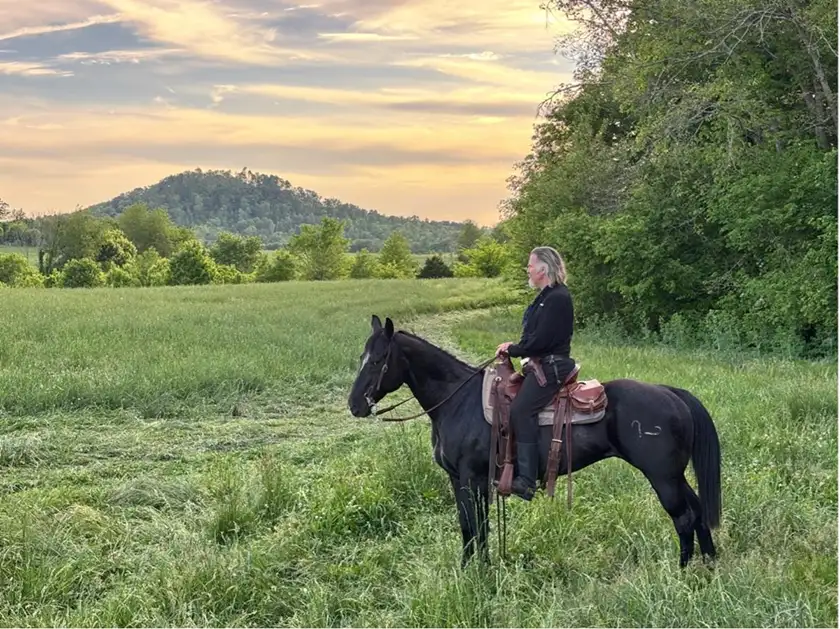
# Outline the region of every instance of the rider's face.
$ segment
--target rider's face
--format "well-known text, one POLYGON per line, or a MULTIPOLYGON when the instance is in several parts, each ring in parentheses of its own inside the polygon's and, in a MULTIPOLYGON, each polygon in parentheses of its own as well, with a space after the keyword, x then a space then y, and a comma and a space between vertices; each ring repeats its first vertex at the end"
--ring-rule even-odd
POLYGON ((531 254, 529 258, 529 262, 527 268, 527 272, 529 280, 529 286, 532 288, 538 286, 545 276, 545 273, 539 265, 539 262, 535 255, 531 254))

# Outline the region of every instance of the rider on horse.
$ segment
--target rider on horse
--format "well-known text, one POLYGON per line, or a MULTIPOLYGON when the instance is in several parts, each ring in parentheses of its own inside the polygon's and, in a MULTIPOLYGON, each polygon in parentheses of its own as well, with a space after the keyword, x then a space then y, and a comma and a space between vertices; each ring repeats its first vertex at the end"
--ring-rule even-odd
POLYGON ((538 414, 554 397, 567 376, 576 365, 570 354, 574 315, 572 299, 566 284, 566 271, 563 259, 553 247, 543 246, 531 250, 527 270, 530 287, 541 290, 524 313, 521 338, 518 343, 506 342, 499 345, 496 354, 499 358, 505 355, 539 361, 546 378, 545 386, 540 386, 534 372, 526 369, 521 388, 510 406, 510 418, 516 440, 517 472, 510 491, 525 500, 531 500, 536 489, 536 477, 539 463, 538 440, 538 414))

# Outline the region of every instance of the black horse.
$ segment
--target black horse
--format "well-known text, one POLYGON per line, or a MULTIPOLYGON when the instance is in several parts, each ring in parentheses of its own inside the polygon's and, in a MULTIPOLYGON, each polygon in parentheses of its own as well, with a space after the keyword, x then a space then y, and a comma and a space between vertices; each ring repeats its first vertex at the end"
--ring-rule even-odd
MULTIPOLYGON (((684 567, 693 556, 695 531, 704 558, 713 560, 716 553, 710 530, 719 526, 721 510, 720 481, 720 450, 718 436, 711 417, 699 400, 686 390, 625 379, 604 382, 608 405, 605 417, 595 424, 573 425, 572 472, 607 458, 617 457, 639 469, 646 476, 673 522, 680 541, 680 567, 684 567), (693 491, 684 474, 690 458, 698 480, 700 497, 693 491)), ((388 317, 384 326, 376 315, 372 316, 372 332, 364 346, 359 371, 348 398, 350 412, 356 417, 368 417, 379 400, 406 384, 431 420, 431 435, 435 461, 449 474, 457 505, 463 541, 462 566, 477 552, 488 560, 488 475, 491 435, 491 427, 485 419, 482 401, 483 368, 478 370, 416 335, 403 331, 395 332, 393 322, 388 317)), ((551 435, 551 426, 540 427, 540 452, 539 477, 544 477, 551 435)), ((562 459, 558 475, 567 473, 562 459)))

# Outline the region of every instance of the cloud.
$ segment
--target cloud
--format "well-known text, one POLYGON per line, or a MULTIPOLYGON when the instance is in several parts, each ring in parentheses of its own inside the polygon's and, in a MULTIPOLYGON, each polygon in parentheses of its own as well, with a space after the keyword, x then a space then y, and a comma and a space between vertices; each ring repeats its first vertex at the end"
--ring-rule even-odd
POLYGON ((89 52, 77 52, 62 54, 57 57, 57 61, 75 62, 79 62, 83 64, 102 64, 106 65, 124 63, 138 63, 145 60, 158 58, 182 52, 177 49, 152 48, 150 49, 126 50, 113 50, 95 53, 89 52))
POLYGON ((73 76, 73 71, 62 70, 47 66, 40 63, 30 62, 0 62, 0 76, 5 75, 9 76, 13 75, 34 77, 41 76, 57 76, 66 77, 73 76))
POLYGON ((419 36, 413 35, 385 35, 377 33, 319 33, 318 38, 327 39, 335 41, 360 42, 402 41, 413 40, 417 40, 419 36))
POLYGON ((279 99, 321 103, 347 110, 363 111, 371 108, 403 112, 420 112, 458 116, 494 116, 496 121, 509 116, 533 116, 537 109, 532 95, 500 90, 494 87, 469 86, 452 89, 432 88, 392 87, 375 90, 356 90, 284 85, 259 84, 241 86, 216 86, 226 94, 255 94, 279 99))
POLYGON ((111 15, 96 15, 84 20, 60 24, 22 27, 10 32, 0 33, 0 41, 24 37, 41 35, 80 29, 100 24, 109 24, 121 21, 121 16, 117 14, 111 15))
POLYGON ((233 19, 227 14, 218 10, 218 5, 192 0, 102 0, 121 15, 123 20, 135 24, 142 34, 160 43, 174 45, 202 58, 267 66, 279 63, 285 60, 317 58, 314 54, 301 50, 283 48, 272 44, 276 36, 276 31, 233 19))

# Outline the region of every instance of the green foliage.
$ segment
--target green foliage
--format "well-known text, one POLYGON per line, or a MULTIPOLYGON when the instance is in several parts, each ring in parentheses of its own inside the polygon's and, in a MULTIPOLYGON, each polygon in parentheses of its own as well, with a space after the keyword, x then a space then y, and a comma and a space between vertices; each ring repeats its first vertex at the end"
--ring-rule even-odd
POLYGON ((301 261, 302 277, 307 280, 332 280, 341 278, 346 274, 347 258, 346 254, 348 241, 344 236, 344 223, 335 219, 327 217, 321 220, 320 225, 302 225, 300 234, 292 237, 288 246, 289 251, 296 255, 301 261))
POLYGON ((169 283, 173 285, 199 285, 212 283, 215 277, 217 266, 208 253, 206 248, 199 242, 194 240, 186 243, 170 258, 169 263, 170 278, 169 283))
POLYGON ((472 248, 465 249, 462 253, 468 265, 474 269, 476 276, 493 278, 500 276, 505 268, 511 263, 509 251, 504 245, 489 237, 483 235, 472 248))
POLYGON ((376 256, 364 248, 355 254, 349 273, 350 278, 355 279, 366 279, 378 277, 381 269, 376 256))
POLYGON ((135 246, 121 230, 117 229, 111 229, 103 234, 101 243, 95 259, 107 269, 113 266, 122 267, 131 262, 137 254, 137 250, 135 246))
POLYGON ((221 232, 210 250, 210 255, 219 265, 231 265, 243 273, 250 273, 254 270, 259 259, 262 247, 260 239, 256 237, 242 237, 226 232, 221 232))
POLYGON ((295 257, 288 251, 281 248, 269 256, 265 256, 258 265, 255 275, 255 281, 260 282, 280 282, 293 280, 297 274, 295 257))
POLYGON ((105 272, 105 284, 115 288, 136 287, 141 286, 141 282, 137 274, 137 269, 135 264, 128 264, 124 266, 114 266, 105 272))
POLYGON ((243 273, 235 266, 223 264, 215 264, 214 274, 212 282, 215 284, 242 284, 250 281, 251 275, 243 273))
MULTIPOLYGON (((151 186, 135 189, 91 208, 94 214, 104 216, 118 216, 131 206, 139 204, 152 208, 162 208, 175 224, 188 227, 206 244, 214 242, 222 231, 244 236, 259 238, 266 248, 275 249, 287 245, 303 224, 318 224, 324 218, 330 217, 344 222, 350 250, 354 252, 366 248, 370 251, 378 251, 390 233, 399 230, 409 239, 413 253, 452 252, 462 224, 451 221, 433 221, 416 217, 387 216, 333 199, 323 198, 315 192, 292 186, 290 182, 274 175, 255 173, 245 169, 239 172, 197 169, 170 176, 151 186)), ((168 257, 169 253, 159 248, 159 252, 168 257)))
POLYGON ((179 229, 172 221, 166 211, 160 208, 152 210, 144 203, 133 203, 124 208, 116 219, 120 228, 134 244, 138 252, 142 253, 153 248, 162 256, 168 258, 173 254, 179 244, 185 241, 190 234, 188 230, 179 229))
POLYGON ((106 280, 105 275, 95 260, 86 257, 72 259, 65 264, 61 272, 61 286, 64 288, 90 288, 104 286, 106 280))
POLYGON ((517 259, 539 244, 553 244, 566 258, 579 323, 584 325, 607 318, 630 334, 661 333, 802 356, 834 354, 837 346, 836 181, 837 158, 836 55, 830 43, 836 35, 836 3, 817 2, 801 6, 782 2, 771 11, 753 0, 732 3, 704 0, 691 10, 672 0, 653 3, 607 1, 600 6, 602 20, 585 18, 591 6, 581 0, 554 0, 548 5, 581 24, 581 32, 560 42, 577 57, 576 84, 546 108, 546 119, 535 130, 532 150, 509 183, 513 194, 505 204, 505 229, 517 259), (580 34, 589 44, 575 47, 580 34))
POLYGON ((436 278, 444 278, 453 277, 453 273, 452 270, 439 255, 432 255, 427 258, 422 268, 418 273, 417 277, 421 279, 436 278))
POLYGON ((393 232, 384 242, 378 259, 381 267, 379 271, 379 277, 400 278, 406 278, 413 277, 416 272, 415 265, 407 239, 399 232, 393 232))
POLYGON ((138 255, 135 261, 136 276, 141 286, 149 287, 152 286, 164 286, 170 284, 170 259, 162 257, 155 248, 150 248, 138 255))
POLYGON ((22 254, 0 254, 0 282, 10 287, 18 287, 16 288, 44 286, 44 278, 29 262, 22 254))
POLYGON ((43 259, 40 271, 48 275, 54 268, 62 269, 70 260, 85 258, 96 259, 106 234, 115 227, 113 220, 97 217, 86 211, 78 211, 68 214, 45 217, 40 225, 43 236, 43 259))
POLYGON ((457 242, 457 251, 459 252, 474 247, 483 234, 482 230, 478 226, 473 220, 467 220, 464 223, 458 235, 457 242))

